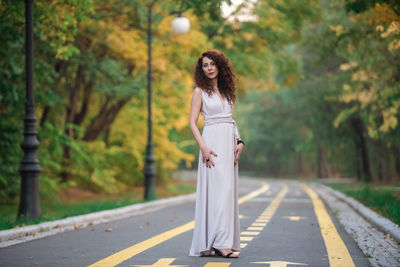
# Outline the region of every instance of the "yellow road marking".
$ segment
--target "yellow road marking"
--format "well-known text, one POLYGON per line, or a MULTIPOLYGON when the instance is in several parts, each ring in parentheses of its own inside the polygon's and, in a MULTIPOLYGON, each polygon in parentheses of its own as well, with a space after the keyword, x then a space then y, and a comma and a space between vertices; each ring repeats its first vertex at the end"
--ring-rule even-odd
POLYGON ((305 217, 299 216, 285 216, 282 218, 286 218, 290 220, 291 221, 298 221, 302 219, 305 219, 305 217))
POLYGON ((255 232, 245 231, 240 234, 242 235, 259 235, 260 232, 255 232))
POLYGON ((240 241, 250 241, 254 239, 254 237, 250 236, 240 236, 240 241))
POLYGON ((245 248, 248 244, 249 243, 240 243, 240 248, 245 248))
POLYGON ((194 225, 194 221, 185 224, 181 226, 165 232, 153 237, 132 246, 120 251, 97 262, 89 266, 113 266, 117 265, 130 258, 148 249, 157 245, 158 244, 187 231, 193 229, 194 225))
POLYGON ((317 217, 323 239, 325 243, 329 259, 330 267, 336 267, 343 266, 350 267, 355 266, 350 254, 347 248, 336 229, 323 203, 315 192, 310 188, 306 185, 302 184, 303 189, 307 192, 310 197, 312 201, 315 213, 317 217))
MULTIPOLYGON (((285 184, 284 187, 279 193, 267 207, 263 212, 262 214, 268 214, 268 219, 264 220, 258 219, 254 220, 257 222, 252 224, 254 226, 266 226, 269 221, 269 220, 275 212, 281 201, 288 190, 288 188, 285 184), (264 223, 259 223, 262 222, 264 223)), ((240 241, 250 241, 254 239, 253 235, 257 235, 261 232, 257 232, 246 231, 242 232, 240 237, 240 241)), ((262 231, 263 227, 256 227, 262 231)), ((254 227, 249 227, 248 230, 250 230, 250 228, 256 228, 254 227)))
POLYGON ((238 204, 241 204, 249 200, 250 199, 255 197, 269 190, 269 185, 263 182, 261 183, 263 184, 261 188, 250 193, 240 198, 239 197, 238 204))
POLYGON ((151 265, 131 265, 129 266, 142 267, 176 267, 180 267, 189 266, 187 265, 169 265, 177 258, 161 258, 155 263, 151 265))
MULTIPOLYGON (((266 226, 270 219, 273 215, 280 204, 280 203, 287 192, 288 190, 288 188, 285 184, 284 187, 279 193, 273 200, 270 205, 266 206, 268 207, 261 213, 266 216, 262 216, 265 217, 269 218, 267 219, 255 219, 256 223, 251 224, 254 226, 266 226)), ((261 215, 259 218, 262 217, 261 215)))
POLYGON ((298 263, 282 261, 267 261, 265 262, 253 262, 251 263, 262 264, 269 264, 269 267, 286 267, 288 265, 306 265, 308 264, 298 263))
POLYGON ((263 230, 263 227, 248 227, 247 230, 254 231, 259 231, 263 230))
MULTIPOLYGON (((174 237, 185 232, 194 229, 194 220, 190 222, 160 234, 138 243, 109 256, 90 265, 88 267, 103 266, 115 266, 125 261, 146 250, 153 247, 174 237)), ((262 187, 238 199, 238 203, 241 204, 248 200, 268 191, 269 187, 268 183, 262 182, 262 187)))
POLYGON ((231 263, 229 262, 209 262, 202 267, 226 267, 230 266, 231 263))

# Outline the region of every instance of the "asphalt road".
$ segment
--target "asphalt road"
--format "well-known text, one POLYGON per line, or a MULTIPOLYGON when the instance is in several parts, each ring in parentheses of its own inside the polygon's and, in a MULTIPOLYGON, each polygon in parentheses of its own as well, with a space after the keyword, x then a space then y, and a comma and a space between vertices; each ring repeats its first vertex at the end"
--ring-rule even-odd
POLYGON ((153 212, 103 224, 96 225, 27 242, 0 249, 0 266, 201 266, 269 266, 273 267, 296 266, 313 266, 318 267, 335 266, 370 266, 369 262, 358 247, 353 239, 348 235, 332 213, 311 188, 298 182, 271 180, 256 180, 240 179, 239 190, 240 198, 241 250, 239 259, 227 259, 215 256, 207 257, 188 257, 193 232, 194 202, 174 206, 153 212))

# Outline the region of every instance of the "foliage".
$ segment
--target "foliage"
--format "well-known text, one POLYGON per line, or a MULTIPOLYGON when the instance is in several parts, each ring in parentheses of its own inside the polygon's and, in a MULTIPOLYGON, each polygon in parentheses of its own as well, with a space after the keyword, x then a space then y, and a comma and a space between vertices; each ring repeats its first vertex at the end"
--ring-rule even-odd
MULTIPOLYGON (((57 197, 55 192, 68 186, 75 185, 101 192, 115 193, 143 183, 144 154, 147 141, 146 131, 147 125, 146 93, 147 53, 146 26, 147 14, 146 1, 53 1, 35 1, 34 33, 35 39, 35 94, 38 123, 38 135, 41 145, 37 153, 43 170, 41 174, 41 196, 45 198, 57 197)), ((172 17, 166 11, 176 7, 174 3, 154 5, 153 36, 153 125, 158 183, 168 183, 170 172, 176 169, 181 159, 189 165, 194 157, 180 150, 177 142, 170 141, 170 132, 179 131, 185 126, 188 113, 188 101, 191 95, 191 69, 197 55, 208 46, 206 37, 194 25, 188 36, 178 36, 172 33, 170 27, 172 17)), ((23 152, 18 148, 22 138, 22 121, 24 106, 23 53, 18 52, 24 47, 24 4, 20 2, 1 1, 1 44, 2 48, 0 129, 1 141, 0 193, 3 201, 16 201, 20 181, 17 169, 23 152)), ((189 17, 196 26, 196 16, 188 12, 189 17)))
MULTIPOLYGON (((399 115, 400 111, 399 84, 400 19, 398 2, 391 0, 303 1, 299 0, 263 1, 246 0, 235 6, 232 1, 193 1, 156 1, 153 6, 152 41, 153 62, 152 111, 155 162, 158 184, 168 186, 171 172, 180 167, 191 167, 198 154, 198 148, 188 128, 188 118, 193 85, 192 72, 197 57, 207 48, 221 49, 231 60, 237 75, 238 102, 234 114, 247 147, 241 159, 241 168, 275 176, 354 176, 366 180, 388 181, 400 176, 399 115), (169 11, 184 9, 191 23, 191 31, 184 35, 174 35, 170 26, 173 18, 169 11), (225 5, 232 5, 231 13, 224 15, 221 8, 225 5)), ((54 199, 58 190, 73 185, 99 192, 116 193, 143 184, 144 157, 147 141, 147 17, 151 0, 128 1, 103 0, 99 1, 39 0, 35 3, 34 35, 35 39, 35 96, 39 138, 41 142, 38 154, 43 170, 41 177, 41 197, 54 199)), ((18 167, 22 152, 19 147, 22 137, 25 80, 20 78, 24 75, 24 3, 20 1, 0 1, 0 148, 0 196, 4 203, 15 201, 18 195, 19 183, 18 167)))
MULTIPOLYGON (((289 17, 291 6, 284 1, 270 2, 261 0, 259 5, 267 5, 271 20, 283 22, 271 27, 277 31, 274 40, 266 45, 277 55, 264 69, 274 68, 273 83, 264 86, 265 92, 250 92, 243 98, 239 108, 239 123, 242 128, 243 137, 248 139, 246 151, 243 155, 242 165, 245 169, 254 170, 272 175, 311 175, 319 177, 336 176, 354 176, 367 181, 375 180, 386 182, 400 176, 399 111, 399 56, 397 44, 398 34, 399 7, 396 1, 335 1, 315 3, 310 12, 299 4, 296 10, 302 10, 301 22, 293 18, 294 25, 285 16, 289 17), (286 22, 290 25, 278 31, 286 22), (305 13, 309 15, 309 20, 305 19, 305 13)), ((257 35, 268 34, 267 29, 263 29, 257 35)), ((256 12, 261 13, 266 11, 261 8, 256 12)))

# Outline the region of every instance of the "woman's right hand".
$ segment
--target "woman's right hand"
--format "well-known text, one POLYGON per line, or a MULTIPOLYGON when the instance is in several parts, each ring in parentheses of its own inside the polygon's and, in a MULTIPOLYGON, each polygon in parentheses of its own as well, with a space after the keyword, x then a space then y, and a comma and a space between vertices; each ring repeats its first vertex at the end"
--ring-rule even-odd
POLYGON ((217 157, 217 154, 212 150, 206 146, 203 147, 201 149, 203 159, 202 159, 204 164, 205 163, 207 168, 208 167, 211 168, 211 166, 215 166, 215 165, 211 157, 211 155, 215 155, 213 156, 217 157), (209 159, 209 161, 206 160, 209 159))

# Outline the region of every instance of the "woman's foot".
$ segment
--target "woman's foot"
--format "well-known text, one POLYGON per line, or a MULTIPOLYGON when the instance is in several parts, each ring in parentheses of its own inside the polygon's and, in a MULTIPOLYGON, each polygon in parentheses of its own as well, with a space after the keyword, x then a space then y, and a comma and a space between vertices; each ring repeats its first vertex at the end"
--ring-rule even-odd
POLYGON ((231 249, 218 249, 214 248, 215 251, 217 255, 221 256, 225 258, 238 258, 238 255, 234 253, 231 249))

